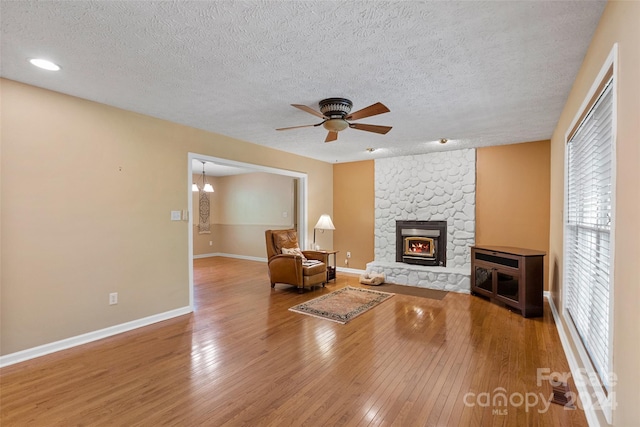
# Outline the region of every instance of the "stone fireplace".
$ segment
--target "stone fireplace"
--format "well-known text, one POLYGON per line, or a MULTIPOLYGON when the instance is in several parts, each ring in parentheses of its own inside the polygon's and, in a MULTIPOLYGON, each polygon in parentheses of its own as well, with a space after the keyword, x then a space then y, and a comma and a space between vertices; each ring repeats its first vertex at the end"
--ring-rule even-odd
POLYGON ((396 220, 396 262, 403 262, 409 264, 432 266, 446 266, 446 257, 447 225, 446 221, 428 221, 420 220, 416 221, 400 220, 396 220))
POLYGON ((470 292, 471 246, 475 245, 475 210, 476 154, 474 148, 408 156, 375 159, 375 234, 374 261, 367 264, 367 272, 385 273, 387 282, 406 285, 466 293, 470 292), (426 221, 440 224, 433 230, 423 230, 422 223, 426 221), (406 230, 398 232, 398 224, 407 225, 406 230))

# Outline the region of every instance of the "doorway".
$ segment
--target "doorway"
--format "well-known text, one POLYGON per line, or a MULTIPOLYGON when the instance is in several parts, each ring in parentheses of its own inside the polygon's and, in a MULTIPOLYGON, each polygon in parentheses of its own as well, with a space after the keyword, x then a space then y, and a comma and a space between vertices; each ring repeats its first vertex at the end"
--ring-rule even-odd
POLYGON ((293 178, 294 203, 292 216, 293 224, 297 229, 301 247, 306 247, 308 242, 307 229, 307 174, 303 173, 237 161, 194 153, 188 153, 188 241, 189 273, 189 302, 191 310, 195 310, 194 299, 193 261, 194 257, 194 217, 192 183, 194 173, 197 174, 201 173, 202 169, 193 167, 194 163, 201 164, 201 162, 211 163, 224 168, 239 168, 245 173, 250 173, 259 172, 289 177, 293 178))

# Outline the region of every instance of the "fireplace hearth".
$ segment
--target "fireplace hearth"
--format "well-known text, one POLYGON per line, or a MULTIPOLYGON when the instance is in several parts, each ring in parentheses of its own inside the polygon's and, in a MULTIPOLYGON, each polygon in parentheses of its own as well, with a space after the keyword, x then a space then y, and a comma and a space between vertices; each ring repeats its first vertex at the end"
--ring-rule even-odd
POLYGON ((446 266, 446 255, 447 225, 447 221, 412 221, 396 220, 396 262, 429 266, 446 266))

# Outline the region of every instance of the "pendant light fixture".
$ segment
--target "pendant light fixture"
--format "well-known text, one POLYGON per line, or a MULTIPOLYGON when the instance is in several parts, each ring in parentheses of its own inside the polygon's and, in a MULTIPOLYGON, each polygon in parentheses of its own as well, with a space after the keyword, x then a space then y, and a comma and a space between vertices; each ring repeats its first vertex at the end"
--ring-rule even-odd
POLYGON ((192 184, 192 191, 200 191, 201 189, 205 192, 206 192, 210 193, 215 191, 214 190, 211 184, 210 184, 206 181, 205 170, 205 163, 207 162, 202 161, 203 164, 202 181, 201 187, 199 186, 195 183, 192 184))

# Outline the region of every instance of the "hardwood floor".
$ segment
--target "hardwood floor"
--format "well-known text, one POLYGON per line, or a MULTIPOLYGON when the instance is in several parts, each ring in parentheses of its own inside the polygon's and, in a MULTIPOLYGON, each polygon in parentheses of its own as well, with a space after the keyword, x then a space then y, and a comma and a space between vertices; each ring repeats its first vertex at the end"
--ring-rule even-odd
POLYGON ((240 425, 271 426, 395 425, 399 426, 587 426, 583 410, 566 410, 561 406, 548 403, 552 388, 546 380, 536 385, 537 368, 548 368, 553 372, 569 372, 548 305, 543 318, 529 320, 478 297, 450 293, 441 301, 399 294, 344 325, 287 311, 292 306, 348 285, 358 286, 357 277, 338 273, 337 282, 299 295, 294 288, 279 284, 271 290, 265 263, 224 258, 195 259, 196 312, 188 315, 2 369, 0 373, 1 426, 102 425, 151 426, 163 425, 202 426, 240 425), (495 399, 502 391, 511 402, 502 407, 495 399), (532 404, 528 409, 521 398, 532 404))

